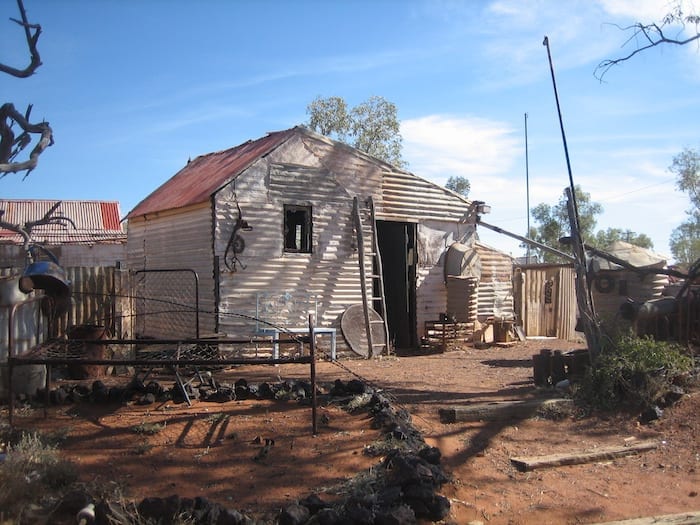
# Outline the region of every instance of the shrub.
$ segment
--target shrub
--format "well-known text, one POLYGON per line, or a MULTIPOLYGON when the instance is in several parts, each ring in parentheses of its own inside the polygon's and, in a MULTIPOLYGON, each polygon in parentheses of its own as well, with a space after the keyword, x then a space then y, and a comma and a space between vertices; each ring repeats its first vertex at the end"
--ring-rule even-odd
POLYGON ((594 408, 609 410, 623 408, 644 409, 650 407, 669 390, 675 378, 692 369, 693 361, 689 356, 685 355, 682 347, 676 344, 625 334, 617 337, 607 346, 603 348, 597 360, 587 372, 574 392, 579 401, 594 408))
POLYGON ((24 433, 20 438, 17 444, 8 445, 5 460, 0 465, 0 508, 11 515, 19 512, 30 503, 35 501, 48 491, 61 490, 77 480, 77 472, 73 464, 59 458, 55 445, 48 443, 39 434, 31 433, 24 433))

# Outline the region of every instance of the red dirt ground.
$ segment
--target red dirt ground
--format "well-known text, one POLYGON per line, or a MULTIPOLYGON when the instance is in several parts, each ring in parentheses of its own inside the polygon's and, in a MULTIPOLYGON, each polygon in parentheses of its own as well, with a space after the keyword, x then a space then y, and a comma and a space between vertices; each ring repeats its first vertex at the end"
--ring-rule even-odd
MULTIPOLYGON (((582 346, 556 340, 520 342, 509 348, 492 347, 480 350, 467 345, 438 354, 318 363, 318 383, 360 378, 408 410, 427 443, 441 449, 444 467, 452 478, 439 492, 451 500, 451 512, 445 523, 463 524, 475 521, 491 524, 546 524, 591 523, 700 510, 700 426, 698 422, 699 393, 689 394, 651 425, 639 425, 633 416, 545 418, 442 424, 438 409, 484 401, 521 400, 541 395, 532 383, 532 356, 542 348, 570 350, 582 346), (587 464, 520 472, 511 464, 510 457, 593 450, 606 445, 621 445, 646 439, 659 440, 659 448, 639 455, 587 464)), ((344 482, 378 464, 382 458, 367 457, 362 450, 381 437, 370 426, 367 414, 352 415, 334 405, 320 407, 319 435, 311 436, 311 408, 292 402, 264 401, 233 401, 221 404, 195 401, 191 407, 170 402, 146 407, 136 405, 104 407, 83 404, 51 408, 45 420, 40 410, 20 411, 15 426, 67 434, 60 451, 78 464, 82 481, 120 486, 125 496, 138 500, 148 496, 203 496, 256 517, 274 516, 280 508, 316 491, 326 501, 343 496, 344 482), (254 459, 261 447, 255 440, 274 439, 275 445, 263 459, 254 459), (134 431, 147 423, 165 426, 152 436, 134 431)), ((241 377, 251 382, 308 377, 308 367, 300 365, 238 367, 227 372, 232 383, 241 377)))

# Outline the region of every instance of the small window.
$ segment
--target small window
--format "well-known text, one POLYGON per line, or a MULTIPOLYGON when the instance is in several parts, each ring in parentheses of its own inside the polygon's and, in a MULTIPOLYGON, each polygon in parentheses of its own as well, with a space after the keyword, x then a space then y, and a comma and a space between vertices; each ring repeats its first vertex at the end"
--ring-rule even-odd
POLYGON ((312 241, 312 215, 310 206, 284 205, 284 251, 296 253, 311 253, 312 241))

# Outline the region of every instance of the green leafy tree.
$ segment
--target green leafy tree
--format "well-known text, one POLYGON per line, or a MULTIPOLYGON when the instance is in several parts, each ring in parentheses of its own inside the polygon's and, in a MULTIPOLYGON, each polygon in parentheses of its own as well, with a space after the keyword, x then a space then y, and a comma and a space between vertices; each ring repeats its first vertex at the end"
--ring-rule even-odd
POLYGON ((645 234, 638 234, 628 229, 624 230, 617 228, 609 228, 605 230, 599 230, 594 237, 587 242, 591 245, 604 250, 611 246, 615 241, 623 241, 640 247, 649 249, 653 248, 653 241, 645 234))
POLYGON ((349 110, 344 99, 340 97, 316 98, 306 107, 309 118, 307 126, 312 130, 352 146, 376 158, 398 167, 403 167, 407 164, 402 158, 402 140, 396 106, 382 97, 372 96, 368 100, 349 110))
POLYGON ((669 243, 672 253, 677 262, 683 266, 688 266, 700 258, 700 213, 696 213, 672 231, 669 243))
POLYGON ((466 177, 460 176, 450 176, 445 184, 445 188, 455 192, 464 197, 467 198, 469 194, 470 190, 470 181, 466 177))
POLYGON ((687 219, 672 232, 670 239, 670 246, 673 256, 679 264, 687 265, 692 263, 700 258, 700 151, 692 148, 685 148, 682 152, 675 156, 669 169, 676 175, 676 185, 679 190, 687 193, 691 203, 691 208, 687 212, 687 219))
POLYGON ((675 156, 669 169, 672 173, 676 174, 676 185, 679 190, 687 193, 693 206, 696 210, 700 210, 700 151, 692 148, 685 148, 682 152, 675 156))
POLYGON ((307 126, 311 129, 321 134, 343 142, 347 142, 347 136, 350 130, 350 118, 345 100, 340 97, 330 97, 326 98, 316 97, 307 107, 307 113, 310 117, 307 126))
MULTIPOLYGON (((570 253, 569 247, 561 245, 558 239, 570 235, 570 229, 566 194, 564 191, 559 201, 554 207, 545 203, 541 203, 531 210, 532 218, 537 225, 530 228, 529 238, 545 245, 563 252, 570 253)), ((575 185, 575 193, 579 216, 579 226, 581 235, 585 242, 589 242, 594 237, 593 233, 596 223, 596 216, 603 212, 603 207, 598 203, 592 201, 589 193, 582 191, 579 185, 575 185)), ((542 262, 559 262, 560 258, 554 254, 537 248, 532 248, 542 262)))

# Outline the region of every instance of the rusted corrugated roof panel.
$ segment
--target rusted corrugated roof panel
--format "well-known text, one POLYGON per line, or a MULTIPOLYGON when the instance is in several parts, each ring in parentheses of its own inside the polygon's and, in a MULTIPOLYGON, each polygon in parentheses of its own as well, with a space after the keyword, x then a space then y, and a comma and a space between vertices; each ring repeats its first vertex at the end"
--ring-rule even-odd
POLYGON ((269 153, 293 134, 298 128, 292 128, 285 131, 273 132, 258 140, 249 141, 230 149, 200 156, 191 161, 181 170, 142 201, 128 214, 127 219, 152 213, 189 206, 207 201, 214 192, 243 171, 257 159, 269 153))
MULTIPOLYGON (((54 245, 70 243, 124 242, 127 236, 119 220, 119 203, 115 201, 41 200, 24 199, 20 200, 0 199, 0 210, 5 210, 1 220, 7 223, 23 226, 27 223, 41 219, 57 203, 61 202, 54 213, 71 219, 76 227, 68 223, 36 226, 32 231, 32 236, 35 241, 54 245)), ((0 243, 23 243, 22 236, 11 230, 0 228, 0 243)))

